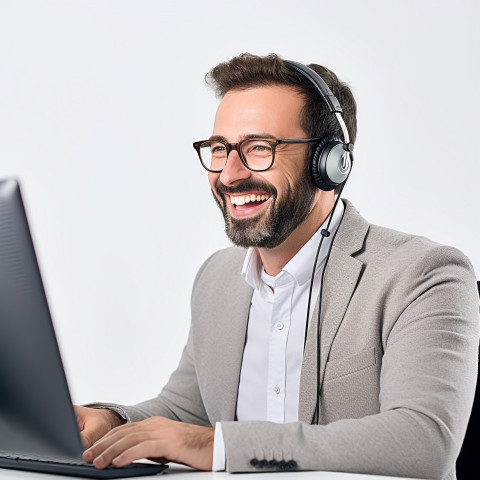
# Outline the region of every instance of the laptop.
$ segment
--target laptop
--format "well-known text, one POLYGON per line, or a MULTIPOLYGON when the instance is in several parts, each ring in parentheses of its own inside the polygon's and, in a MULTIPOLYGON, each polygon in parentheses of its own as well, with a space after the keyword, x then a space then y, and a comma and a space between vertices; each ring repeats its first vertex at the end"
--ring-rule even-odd
POLYGON ((110 467, 100 470, 82 460, 83 447, 52 322, 18 181, 13 179, 0 181, 0 467, 96 478, 116 478, 156 474, 165 470, 168 466, 155 464, 135 463, 123 468, 110 467))

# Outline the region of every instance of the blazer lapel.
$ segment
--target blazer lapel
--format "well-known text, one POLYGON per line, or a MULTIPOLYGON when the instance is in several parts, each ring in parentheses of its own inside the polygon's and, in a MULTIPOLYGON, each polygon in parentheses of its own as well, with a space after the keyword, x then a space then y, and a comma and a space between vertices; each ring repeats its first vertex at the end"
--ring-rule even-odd
MULTIPOLYGON (((345 213, 334 242, 325 274, 323 289, 320 328, 320 387, 322 383, 326 365, 331 347, 337 331, 341 324, 353 293, 363 266, 362 262, 351 256, 360 250, 363 244, 369 225, 348 201, 344 200, 345 206, 345 213)), ((310 423, 312 422, 319 389, 317 385, 317 347, 318 343, 317 332, 318 310, 319 297, 309 327, 302 368, 300 383, 299 414, 299 420, 310 423)))
POLYGON ((237 301, 234 309, 232 307, 232 323, 228 331, 223 332, 224 346, 227 347, 224 353, 224 358, 230 361, 224 362, 221 366, 217 366, 217 372, 221 372, 221 391, 225 392, 225 402, 222 402, 223 408, 221 415, 222 420, 234 420, 236 416, 236 407, 238 395, 238 388, 248 323, 249 314, 253 289, 245 283, 242 277, 243 285, 237 291, 237 301))

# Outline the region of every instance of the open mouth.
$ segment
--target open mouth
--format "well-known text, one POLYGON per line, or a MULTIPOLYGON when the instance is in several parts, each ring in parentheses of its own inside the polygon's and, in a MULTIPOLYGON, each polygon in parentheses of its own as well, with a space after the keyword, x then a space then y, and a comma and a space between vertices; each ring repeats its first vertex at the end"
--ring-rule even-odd
POLYGON ((231 211, 234 216, 245 216, 253 214, 257 212, 265 203, 271 196, 270 194, 262 193, 246 193, 248 194, 234 195, 229 195, 231 206, 231 211))
POLYGON ((251 203, 252 205, 256 203, 263 203, 271 196, 266 194, 247 194, 245 195, 230 195, 230 200, 232 205, 236 207, 245 205, 251 203))

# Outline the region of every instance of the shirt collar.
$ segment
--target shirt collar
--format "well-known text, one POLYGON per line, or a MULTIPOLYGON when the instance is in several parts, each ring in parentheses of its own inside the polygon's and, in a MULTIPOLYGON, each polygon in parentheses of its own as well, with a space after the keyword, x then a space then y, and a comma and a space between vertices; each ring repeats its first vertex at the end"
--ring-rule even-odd
MULTIPOLYGON (((311 278, 313 264, 318 246, 321 239, 321 231, 327 226, 329 216, 315 233, 286 265, 279 274, 275 277, 277 286, 289 282, 289 278, 293 277, 299 286, 303 284, 311 278)), ((260 289, 264 282, 262 278, 263 265, 257 248, 251 246, 247 252, 242 269, 242 276, 249 285, 256 289, 260 289)), ((339 201, 330 225, 330 235, 324 239, 317 263, 316 268, 316 274, 322 268, 330 247, 331 243, 340 224, 344 211, 343 201, 339 201)))

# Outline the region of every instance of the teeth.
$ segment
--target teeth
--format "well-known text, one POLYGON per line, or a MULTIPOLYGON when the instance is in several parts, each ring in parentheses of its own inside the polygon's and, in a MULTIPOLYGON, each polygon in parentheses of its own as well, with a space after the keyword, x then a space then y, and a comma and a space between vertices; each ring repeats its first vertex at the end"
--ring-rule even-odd
POLYGON ((267 195, 261 195, 249 194, 251 195, 239 196, 230 196, 230 198, 231 204, 236 205, 242 205, 257 201, 257 202, 261 201, 265 201, 270 197, 267 195))

